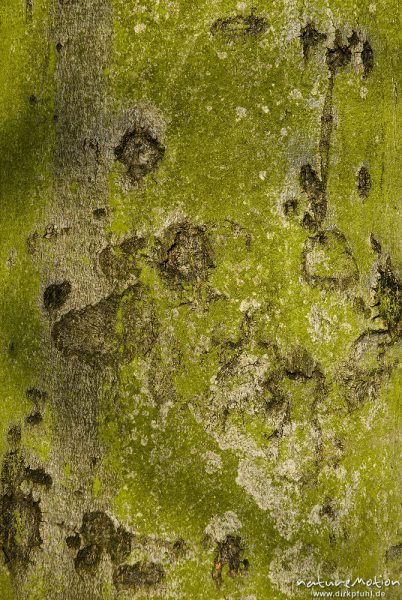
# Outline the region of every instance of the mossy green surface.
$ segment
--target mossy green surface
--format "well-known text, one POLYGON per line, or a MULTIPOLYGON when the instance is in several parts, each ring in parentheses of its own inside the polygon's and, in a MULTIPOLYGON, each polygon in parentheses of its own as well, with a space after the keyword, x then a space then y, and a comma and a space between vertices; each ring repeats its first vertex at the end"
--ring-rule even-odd
MULTIPOLYGON (((396 265, 400 265, 399 234, 395 226, 400 178, 397 157, 396 58, 401 41, 395 4, 363 2, 297 3, 256 3, 214 2, 145 4, 114 1, 114 56, 107 77, 117 109, 141 103, 154 105, 166 120, 165 156, 155 175, 135 192, 121 192, 117 176, 111 177, 110 204, 113 210, 112 232, 125 233, 135 228, 147 231, 152 246, 153 233, 171 216, 206 226, 214 249, 215 266, 207 283, 223 296, 208 304, 202 291, 185 288, 178 295, 167 290, 156 269, 143 264, 141 277, 153 294, 162 328, 171 330, 180 358, 173 368, 171 406, 163 426, 157 425, 161 409, 148 399, 141 410, 140 374, 134 387, 130 376, 122 380, 122 396, 136 398, 131 405, 124 404, 117 414, 132 415, 132 425, 122 438, 138 440, 124 448, 109 441, 112 464, 120 471, 122 489, 115 499, 119 516, 142 531, 156 531, 193 540, 198 548, 195 561, 171 570, 179 597, 194 598, 235 597, 280 598, 278 588, 291 590, 292 577, 303 576, 303 554, 310 546, 311 570, 320 560, 324 570, 335 564, 341 577, 358 572, 362 578, 382 571, 385 551, 395 533, 397 483, 394 478, 394 415, 398 413, 396 380, 381 392, 381 404, 363 406, 357 414, 348 415, 344 396, 339 391, 335 376, 349 356, 351 345, 372 323, 356 309, 355 294, 369 302, 369 280, 376 257, 370 245, 370 233, 375 232, 396 265), (254 340, 275 341, 284 353, 300 343, 317 359, 330 382, 316 411, 323 437, 323 467, 311 483, 289 486, 295 513, 286 543, 274 528, 290 512, 284 483, 283 514, 261 510, 236 483, 239 456, 245 451, 221 450, 185 407, 208 403, 210 382, 219 369, 219 342, 238 342, 244 334, 244 312, 252 323, 254 340), (285 217, 280 206, 294 195, 302 206, 304 200, 299 188, 297 166, 307 161, 319 166, 320 95, 325 94, 327 79, 324 47, 315 48, 309 63, 304 62, 296 26, 311 16, 319 29, 330 35, 332 24, 349 35, 354 28, 367 34, 374 49, 374 70, 367 79, 349 65, 336 76, 333 100, 335 125, 331 140, 327 224, 339 228, 350 246, 360 274, 359 290, 352 293, 311 288, 301 278, 300 259, 306 234, 296 217, 285 217), (213 587, 208 570, 212 567, 200 545, 204 529, 214 515, 221 515, 231 509, 239 516, 251 567, 247 581, 225 579, 224 591, 213 587), (218 19, 251 12, 268 20, 268 31, 260 36, 210 35, 211 25, 218 19), (357 195, 357 170, 368 162, 373 185, 368 200, 357 195), (222 453, 223 469, 214 475, 206 475, 201 456, 206 449, 222 453), (326 515, 314 523, 314 507, 329 502, 341 516, 335 529, 326 515), (298 541, 305 550, 295 555, 293 567, 285 564, 287 548, 298 541), (344 452, 337 469, 333 466, 337 438, 342 440, 344 452), (283 573, 273 559, 279 556, 285 560, 283 573), (388 516, 378 514, 380 498, 388 516)), ((291 383, 292 411, 299 430, 281 449, 280 460, 295 459, 293 444, 306 454, 305 477, 314 469, 314 456, 308 466, 312 432, 306 415, 315 389, 291 383)), ((243 413, 231 416, 247 438, 264 447, 264 426, 256 419, 243 413)), ((271 467, 262 460, 267 477, 272 476, 271 467)))
MULTIPOLYGON (((41 346, 42 326, 38 302, 40 282, 28 252, 27 238, 39 224, 42 211, 50 197, 53 136, 52 63, 47 40, 48 0, 39 0, 34 3, 32 15, 23 3, 6 0, 0 6, 0 49, 1 63, 0 88, 0 234, 0 381, 1 395, 0 418, 0 453, 3 457, 7 447, 7 430, 13 425, 22 421, 32 409, 32 404, 26 397, 26 390, 36 385, 41 373, 41 346)), ((14 596, 5 567, 0 566, 0 596, 2 600, 11 600, 14 596)), ((43 455, 46 442, 40 435, 36 440, 29 436, 28 445, 34 455, 43 455)))
MULTIPOLYGON (((188 550, 185 558, 165 562, 166 582, 163 594, 149 592, 152 598, 284 600, 293 596, 296 579, 323 573, 369 578, 395 568, 384 563, 386 549, 398 543, 397 429, 400 410, 395 347, 387 351, 386 364, 393 375, 383 377, 379 391, 351 413, 338 374, 349 361, 352 345, 367 329, 380 327, 366 315, 370 300, 370 280, 377 257, 369 241, 373 232, 396 269, 402 265, 397 220, 401 180, 398 160, 400 108, 396 91, 402 82, 396 66, 401 43, 398 2, 295 0, 276 2, 112 0, 114 32, 110 66, 103 72, 115 114, 139 105, 154 106, 165 123, 165 154, 157 169, 132 190, 121 185, 122 166, 115 162, 109 178, 110 233, 116 237, 141 232, 148 245, 137 261, 145 302, 153 303, 158 327, 157 348, 120 368, 118 386, 105 389, 99 419, 100 439, 105 452, 102 467, 92 480, 92 493, 97 501, 113 480, 113 511, 119 520, 140 534, 169 540, 184 539, 188 550), (308 232, 299 225, 307 201, 299 186, 299 167, 309 161, 318 171, 321 112, 328 81, 324 44, 314 48, 307 63, 303 57, 298 31, 309 17, 329 36, 336 27, 349 35, 354 28, 369 38, 374 50, 374 71, 364 80, 362 69, 346 66, 335 77, 333 100, 335 123, 331 139, 326 226, 334 226, 344 234, 359 269, 359 282, 346 290, 311 287, 302 275, 301 259, 308 232), (210 415, 221 406, 214 385, 230 399, 248 384, 258 401, 259 368, 275 372, 277 356, 286 357, 297 347, 303 347, 325 375, 326 386, 317 391, 320 379, 283 376, 281 392, 290 399, 292 427, 271 457, 268 440, 275 426, 263 423, 255 405, 235 406, 228 416, 229 429, 242 436, 225 443, 210 415), (171 222, 204 226, 213 251, 214 264, 204 282, 170 285, 153 255, 171 222), (245 556, 250 562, 248 576, 230 577, 225 566, 221 589, 211 577, 217 545, 205 543, 205 530, 213 518, 235 512, 245 556), (257 36, 210 33, 216 20, 253 13, 266 20, 267 30, 257 36), (355 180, 361 164, 369 165, 372 185, 368 199, 359 197, 355 180), (298 210, 285 215, 284 203, 296 197, 298 210), (234 374, 226 375, 221 364, 234 364, 234 374), (356 310, 356 298, 361 298, 366 311, 356 310), (247 369, 236 366, 244 358, 247 369)), ((0 372, 2 393, 0 453, 5 454, 7 429, 32 409, 24 394, 40 374, 41 317, 39 308, 40 282, 27 251, 26 238, 37 226, 50 195, 53 128, 51 75, 54 58, 45 39, 47 2, 35 2, 32 22, 9 1, 0 10, 0 52, 9 58, 1 75, 1 216, 0 278, 1 337, 0 372)), ((45 461, 52 447, 51 436, 36 442, 29 433, 24 443, 45 461)), ((0 571, 0 584, 6 600, 13 597, 5 571, 0 571)), ((118 593, 105 581, 104 598, 132 597, 118 593)), ((123 305, 114 326, 118 336, 124 332, 123 305)), ((61 476, 67 483, 73 467, 68 464, 61 476)), ((146 551, 138 550, 131 560, 147 559, 146 551)), ((376 367, 380 359, 374 350, 370 365, 376 367)), ((47 428, 51 429, 53 416, 47 415, 47 428)))
POLYGON ((39 278, 33 267, 28 251, 27 239, 37 225, 48 198, 51 181, 52 122, 52 101, 51 68, 46 33, 48 2, 36 2, 33 21, 29 19, 21 6, 17 11, 14 3, 6 1, 1 6, 0 13, 2 70, 0 91, 1 97, 1 160, 0 201, 1 250, 0 260, 1 286, 0 290, 1 326, 1 385, 3 396, 2 408, 4 412, 1 448, 4 452, 4 439, 10 414, 17 420, 26 411, 29 404, 24 398, 26 389, 33 386, 40 372, 41 319, 38 302, 39 278))

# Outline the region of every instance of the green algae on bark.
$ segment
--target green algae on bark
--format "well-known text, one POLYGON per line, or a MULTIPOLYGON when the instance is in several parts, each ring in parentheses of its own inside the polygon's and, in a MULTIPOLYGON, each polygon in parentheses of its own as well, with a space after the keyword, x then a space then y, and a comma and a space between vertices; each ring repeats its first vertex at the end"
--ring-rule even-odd
MULTIPOLYGON (((2 331, 5 342, 0 359, 5 394, 2 457, 11 451, 5 435, 14 422, 21 422, 23 455, 51 468, 52 491, 35 490, 48 517, 41 525, 42 545, 31 552, 33 562, 25 580, 14 581, 20 598, 198 598, 281 599, 310 596, 310 591, 295 589, 297 579, 390 576, 398 576, 398 502, 397 459, 399 326, 401 313, 399 233, 395 224, 400 183, 397 134, 400 32, 395 1, 287 0, 281 2, 101 0, 52 3, 35 2, 15 16, 7 2, 1 16, 2 50, 12 56, 18 83, 18 102, 12 103, 11 68, 4 74, 5 141, 2 219, 2 331), (49 399, 42 407, 36 394, 25 394, 44 378, 49 399), (50 51, 44 32, 48 8, 53 19, 50 51), (27 65, 46 91, 44 100, 26 74, 27 65), (23 51, 15 51, 10 24, 15 23, 23 51), (54 133, 51 93, 56 96, 57 121, 54 133), (55 223, 40 221, 45 208, 55 223), (35 145, 26 142, 35 123, 35 145)), ((16 481, 15 497, 28 492, 16 481)), ((7 588, 6 563, 0 572, 7 588)))

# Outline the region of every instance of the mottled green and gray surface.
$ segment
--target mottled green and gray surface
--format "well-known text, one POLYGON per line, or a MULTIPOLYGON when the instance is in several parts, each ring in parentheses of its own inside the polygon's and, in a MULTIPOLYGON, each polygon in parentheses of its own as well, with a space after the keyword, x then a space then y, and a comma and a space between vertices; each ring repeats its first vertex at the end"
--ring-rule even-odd
MULTIPOLYGON (((400 274, 401 119, 401 25, 397 0, 175 0, 2 0, 0 11, 0 545, 0 600, 171 599, 281 600, 312 597, 296 586, 297 579, 400 577, 401 560, 398 373, 402 303, 400 274)), ((401 589, 394 588, 385 597, 396 600, 401 589)))

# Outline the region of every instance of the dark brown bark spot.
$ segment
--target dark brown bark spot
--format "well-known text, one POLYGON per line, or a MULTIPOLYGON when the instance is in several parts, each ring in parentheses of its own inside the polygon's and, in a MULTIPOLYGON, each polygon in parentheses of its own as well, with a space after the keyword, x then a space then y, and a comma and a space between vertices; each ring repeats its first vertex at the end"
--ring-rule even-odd
POLYGON ((60 283, 54 283, 47 287, 44 293, 43 300, 44 306, 47 310, 58 309, 65 303, 69 296, 72 288, 71 283, 67 281, 64 281, 60 283))
POLYGON ((150 130, 135 125, 124 134, 119 144, 115 149, 115 158, 120 162, 127 167, 127 173, 132 182, 138 182, 149 173, 154 170, 162 159, 165 153, 165 148, 150 130))
POLYGON ((390 258, 388 257, 384 264, 380 265, 377 271, 376 284, 374 289, 375 305, 378 309, 379 317, 385 321, 389 329, 392 330, 398 326, 402 317, 402 283, 393 271, 390 258))
POLYGON ((367 198, 369 195, 371 187, 371 177, 368 169, 363 165, 359 170, 357 180, 357 185, 358 193, 361 198, 367 198))
POLYGON ((316 368, 316 362, 308 353, 306 349, 300 346, 295 346, 292 350, 285 358, 285 372, 289 378, 311 378, 316 368))
POLYGON ((20 445, 21 439, 21 428, 20 424, 16 424, 16 425, 11 426, 9 430, 8 431, 7 440, 10 446, 14 448, 18 447, 20 445))
POLYGON ((308 23, 301 29, 300 39, 302 46, 304 59, 308 61, 310 54, 310 50, 317 45, 324 41, 328 36, 324 33, 320 33, 315 27, 313 23, 308 23))
POLYGON ((40 532, 40 525, 42 518, 39 502, 34 501, 31 495, 25 497, 20 493, 5 494, 0 500, 0 541, 6 560, 7 565, 11 573, 19 572, 23 573, 26 569, 30 561, 30 554, 35 547, 40 547, 42 543, 40 532))
POLYGON ((108 550, 112 560, 116 564, 120 564, 129 557, 132 547, 134 537, 132 533, 128 531, 121 526, 119 526, 117 530, 111 539, 108 546, 108 550))
POLYGON ((49 487, 52 485, 52 477, 41 468, 33 469, 29 467, 26 467, 25 470, 24 478, 42 486, 49 487))
POLYGON ((302 227, 308 231, 313 232, 317 230, 317 223, 313 216, 308 212, 306 212, 303 217, 302 222, 302 227))
POLYGON ((94 305, 90 305, 78 310, 73 310, 65 314, 52 328, 52 338, 57 349, 67 356, 76 356, 81 360, 94 365, 98 365, 103 362, 114 363, 132 358, 134 355, 147 353, 151 348, 154 342, 156 334, 156 320, 152 306, 149 302, 143 302, 142 297, 143 288, 137 284, 127 288, 124 292, 112 294, 94 305))
POLYGON ((80 534, 76 533, 72 535, 67 537, 65 541, 68 547, 69 548, 75 550, 79 550, 79 549, 81 545, 81 539, 80 534))
POLYGON ((174 555, 176 558, 184 556, 184 555, 186 551, 186 545, 185 541, 181 538, 174 542, 172 548, 174 555))
POLYGON ((34 426, 40 424, 43 420, 43 418, 40 412, 34 412, 27 416, 26 415, 25 422, 29 425, 34 426))
POLYGON ((374 66, 374 55, 372 47, 369 41, 367 39, 363 45, 363 50, 362 48, 361 57, 362 61, 364 70, 364 78, 367 78, 371 72, 374 66))
POLYGON ((52 482, 51 477, 41 468, 33 469, 26 465, 19 450, 20 428, 13 428, 17 437, 13 434, 13 438, 9 440, 12 450, 5 455, 2 466, 1 477, 2 496, 0 498, 0 546, 3 550, 8 568, 13 575, 17 573, 23 575, 28 567, 32 550, 42 544, 40 533, 40 526, 42 515, 39 501, 33 499, 31 492, 28 494, 22 491, 21 484, 27 480, 36 485, 48 488, 52 482))
POLYGON ((33 403, 34 409, 31 414, 26 417, 26 422, 31 425, 36 425, 42 421, 42 413, 44 409, 45 403, 48 397, 47 393, 39 388, 33 387, 26 390, 26 395, 29 400, 33 403))
POLYGON ((37 387, 33 387, 26 390, 26 396, 36 405, 38 405, 46 400, 48 396, 46 392, 37 387))
POLYGON ((327 209, 327 203, 324 184, 310 164, 306 164, 301 167, 299 179, 300 185, 303 191, 306 193, 309 200, 309 213, 305 213, 303 226, 308 229, 314 229, 320 224, 325 217, 327 209))
POLYGON ((353 300, 353 307, 356 312, 361 314, 365 316, 367 318, 369 318, 371 313, 369 309, 366 306, 362 297, 355 297, 353 300))
POLYGON ((76 571, 80 572, 80 571, 92 573, 95 571, 100 562, 102 554, 102 547, 96 544, 92 544, 79 550, 74 562, 76 571))
POLYGON ((339 380, 343 389, 343 394, 348 407, 349 412, 352 412, 360 407, 363 403, 376 397, 384 377, 388 371, 384 366, 383 359, 386 348, 392 341, 391 336, 387 333, 370 330, 360 336, 353 344, 348 361, 339 372, 339 380))
POLYGON ((107 216, 107 212, 106 208, 100 207, 93 210, 93 216, 97 219, 101 219, 107 216))
POLYGON ((7 353, 10 358, 12 359, 16 359, 18 355, 18 347, 16 342, 14 341, 16 340, 11 340, 8 345, 7 349, 7 353))
POLYGON ((31 22, 33 18, 33 0, 26 0, 25 4, 26 6, 26 18, 28 22, 31 22))
POLYGON ((352 53, 349 45, 344 45, 342 42, 342 37, 340 32, 336 31, 334 44, 333 48, 327 48, 326 58, 328 67, 331 73, 334 74, 341 68, 347 65, 351 62, 352 53))
POLYGON ((82 538, 85 547, 76 555, 75 564, 77 570, 84 569, 92 569, 97 567, 102 551, 108 552, 114 564, 120 564, 129 557, 132 548, 133 534, 121 526, 116 527, 112 519, 103 510, 84 513, 80 532, 66 539, 66 543, 71 548, 79 550, 82 538))
POLYGON ((329 500, 322 506, 320 512, 320 517, 325 516, 332 520, 336 518, 336 513, 330 500, 329 500))
POLYGON ((310 164, 306 164, 301 167, 300 176, 300 184, 303 190, 308 196, 311 199, 317 199, 323 191, 322 183, 316 172, 310 164))
POLYGON ((101 511, 95 511, 93 512, 85 513, 83 517, 82 526, 80 532, 86 544, 96 544, 104 547, 109 544, 115 533, 115 527, 111 518, 105 513, 101 511))
POLYGON ((356 31, 353 30, 352 34, 351 35, 348 39, 349 47, 352 48, 353 48, 359 44, 360 40, 360 39, 356 31))
POLYGON ((283 206, 283 210, 286 217, 292 214, 297 214, 298 204, 298 202, 296 198, 292 198, 287 200, 286 200, 283 206))
POLYGON ((373 233, 371 233, 370 236, 370 243, 373 250, 375 252, 378 254, 381 254, 382 250, 381 244, 380 243, 377 239, 373 233))
POLYGON ((217 543, 217 549, 212 570, 212 577, 219 587, 222 585, 223 581, 222 573, 225 566, 227 566, 229 571, 229 576, 233 578, 241 572, 244 574, 248 571, 249 563, 247 559, 242 559, 243 549, 240 536, 227 535, 225 540, 217 543))

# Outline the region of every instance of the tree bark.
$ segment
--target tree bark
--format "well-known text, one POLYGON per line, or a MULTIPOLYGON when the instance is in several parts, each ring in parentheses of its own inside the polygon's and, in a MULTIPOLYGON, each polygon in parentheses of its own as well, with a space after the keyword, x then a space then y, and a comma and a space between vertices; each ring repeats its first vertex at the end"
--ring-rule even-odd
POLYGON ((0 600, 58 600, 146 598, 253 599, 307 598, 325 582, 361 579, 353 588, 366 592, 376 576, 389 598, 397 598, 402 543, 399 530, 398 371, 402 294, 398 221, 400 84, 398 6, 394 1, 350 3, 320 0, 271 2, 92 0, 5 0, 0 12, 1 99, 0 246, 0 371, 1 375, 0 600))

